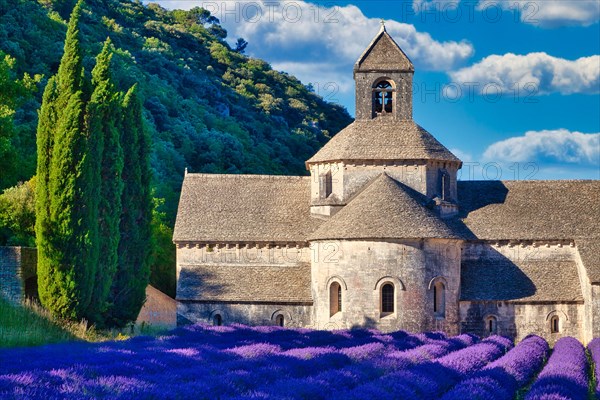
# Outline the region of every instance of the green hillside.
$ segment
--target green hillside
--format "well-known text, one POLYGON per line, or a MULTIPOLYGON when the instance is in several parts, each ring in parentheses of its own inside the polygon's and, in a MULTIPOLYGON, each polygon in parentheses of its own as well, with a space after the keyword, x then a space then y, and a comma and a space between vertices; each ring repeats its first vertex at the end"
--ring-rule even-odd
MULTIPOLYGON (((168 11, 154 4, 144 6, 140 1, 114 0, 87 0, 82 19, 82 43, 86 53, 85 69, 90 72, 104 40, 109 36, 117 49, 113 61, 115 78, 122 91, 137 82, 144 102, 145 125, 153 140, 152 165, 154 176, 155 197, 164 199, 162 207, 168 224, 173 224, 184 168, 194 172, 225 173, 306 174, 304 161, 317 151, 327 140, 350 122, 351 118, 343 107, 326 102, 293 76, 273 70, 267 62, 248 57, 227 44, 225 31, 216 20, 201 9, 186 11, 168 11)), ((43 76, 34 95, 20 105, 14 116, 15 127, 11 143, 18 167, 4 174, 0 190, 31 178, 35 171, 35 132, 42 91, 48 78, 57 71, 66 30, 66 20, 75 1, 69 0, 0 0, 0 50, 15 58, 14 71, 19 78, 25 73, 43 76)))

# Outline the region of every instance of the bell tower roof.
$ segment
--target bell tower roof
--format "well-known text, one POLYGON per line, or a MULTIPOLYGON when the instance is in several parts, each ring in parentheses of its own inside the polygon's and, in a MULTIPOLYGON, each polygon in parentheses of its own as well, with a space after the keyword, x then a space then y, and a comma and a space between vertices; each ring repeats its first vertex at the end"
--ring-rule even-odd
POLYGON ((356 62, 354 68, 354 72, 383 71, 391 71, 414 72, 414 66, 408 57, 388 33, 383 20, 382 21, 380 30, 378 33, 356 62))

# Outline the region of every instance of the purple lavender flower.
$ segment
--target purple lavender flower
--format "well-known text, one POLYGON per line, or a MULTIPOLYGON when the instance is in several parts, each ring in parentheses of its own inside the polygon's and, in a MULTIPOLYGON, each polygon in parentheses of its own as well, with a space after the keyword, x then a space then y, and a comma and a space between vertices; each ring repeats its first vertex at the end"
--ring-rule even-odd
POLYGON ((511 400, 518 389, 526 384, 542 366, 549 352, 549 346, 543 338, 536 336, 529 336, 502 357, 484 367, 481 371, 477 372, 471 377, 462 381, 442 397, 443 400, 463 400, 467 398, 478 399, 511 400))
POLYGON ((588 349, 591 355, 591 357, 595 365, 594 374, 595 372, 596 382, 595 393, 597 398, 600 398, 600 338, 594 338, 588 345, 588 349))
POLYGON ((583 346, 578 340, 571 337, 563 337, 557 341, 548 362, 536 379, 525 399, 528 400, 567 399, 574 400, 584 400, 588 399, 588 389, 587 360, 585 350, 583 346))

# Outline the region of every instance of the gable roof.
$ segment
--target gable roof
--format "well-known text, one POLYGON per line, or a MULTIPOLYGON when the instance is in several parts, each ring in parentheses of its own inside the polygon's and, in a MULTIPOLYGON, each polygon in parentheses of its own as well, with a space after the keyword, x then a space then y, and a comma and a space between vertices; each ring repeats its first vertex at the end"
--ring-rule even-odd
POLYGON ((523 301, 563 301, 567 302, 576 301, 583 301, 583 297, 575 260, 538 259, 530 260, 512 260, 502 257, 491 257, 480 259, 463 261, 461 265, 461 300, 472 301, 498 300, 518 302, 523 301))
POLYGON ((397 120, 381 118, 381 119, 355 121, 337 134, 327 143, 311 158, 306 162, 307 166, 316 163, 339 161, 384 160, 424 160, 428 159, 461 163, 460 160, 423 128, 411 120, 397 120))
POLYGON ((591 283, 600 283, 600 237, 591 238, 577 239, 576 244, 578 252, 589 279, 591 283))
POLYGON ((310 177, 247 175, 185 174, 173 237, 173 242, 306 242, 306 236, 317 228, 322 221, 310 217, 310 177))
POLYGON ((482 240, 574 240, 589 280, 593 283, 600 283, 600 206, 600 180, 562 180, 560 181, 458 181, 458 194, 460 211, 459 218, 451 222, 452 227, 467 239, 482 240))
POLYGON ((452 230, 430 210, 423 205, 426 201, 425 197, 403 184, 393 179, 384 173, 376 178, 359 194, 347 205, 319 227, 309 238, 313 240, 340 239, 387 239, 428 238, 458 238, 452 230))
POLYGON ((564 180, 562 181, 458 181, 458 201, 463 229, 463 235, 467 238, 486 240, 570 240, 581 238, 600 238, 600 180, 564 180))
POLYGON ((414 71, 414 66, 408 57, 389 34, 387 32, 383 23, 381 29, 356 62, 354 67, 354 71, 370 71, 374 70, 381 71, 414 71))
POLYGON ((178 283, 177 300, 201 300, 205 302, 217 302, 221 301, 234 302, 240 302, 297 303, 312 303, 310 279, 311 275, 309 264, 304 263, 296 266, 248 265, 214 265, 209 264, 195 265, 182 264, 178 283))

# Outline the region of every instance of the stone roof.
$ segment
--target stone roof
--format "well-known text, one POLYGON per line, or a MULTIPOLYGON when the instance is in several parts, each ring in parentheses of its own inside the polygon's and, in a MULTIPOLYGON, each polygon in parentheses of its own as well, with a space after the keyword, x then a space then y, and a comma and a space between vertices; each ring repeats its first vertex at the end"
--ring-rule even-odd
POLYGON ((296 303, 312 303, 310 284, 311 273, 309 264, 303 264, 296 266, 250 265, 218 265, 204 264, 202 265, 182 265, 178 283, 177 300, 199 300, 210 302, 214 301, 243 302, 296 303))
POLYGON ((486 300, 499 300, 517 302, 546 301, 558 302, 583 301, 582 293, 576 264, 574 260, 541 259, 537 260, 520 260, 512 261, 506 258, 486 258, 474 260, 463 261, 461 271, 461 300, 481 301, 486 300))
POLYGON ((581 238, 600 238, 600 181, 565 180, 561 181, 458 181, 458 200, 462 222, 455 227, 466 238, 488 240, 571 240, 581 238))
POLYGON ((320 150, 306 162, 307 166, 316 163, 339 161, 385 160, 393 161, 398 160, 431 160, 450 161, 458 163, 462 162, 428 132, 412 120, 399 120, 380 118, 381 119, 355 121, 337 134, 320 150))
POLYGON ((383 173, 375 179, 347 205, 319 227, 309 238, 313 240, 340 239, 396 239, 419 238, 458 238, 448 226, 429 209, 425 207, 427 200, 423 195, 383 173))
POLYGON ((354 69, 356 71, 368 71, 372 70, 383 71, 414 71, 414 67, 411 61, 393 39, 387 32, 383 23, 379 32, 356 62, 354 69))
POLYGON ((596 237, 597 238, 577 239, 576 242, 577 249, 588 276, 591 283, 600 283, 600 238, 596 237))
POLYGON ((308 234, 314 231, 322 221, 310 217, 310 177, 247 175, 185 174, 173 237, 174 242, 305 242, 308 234))

